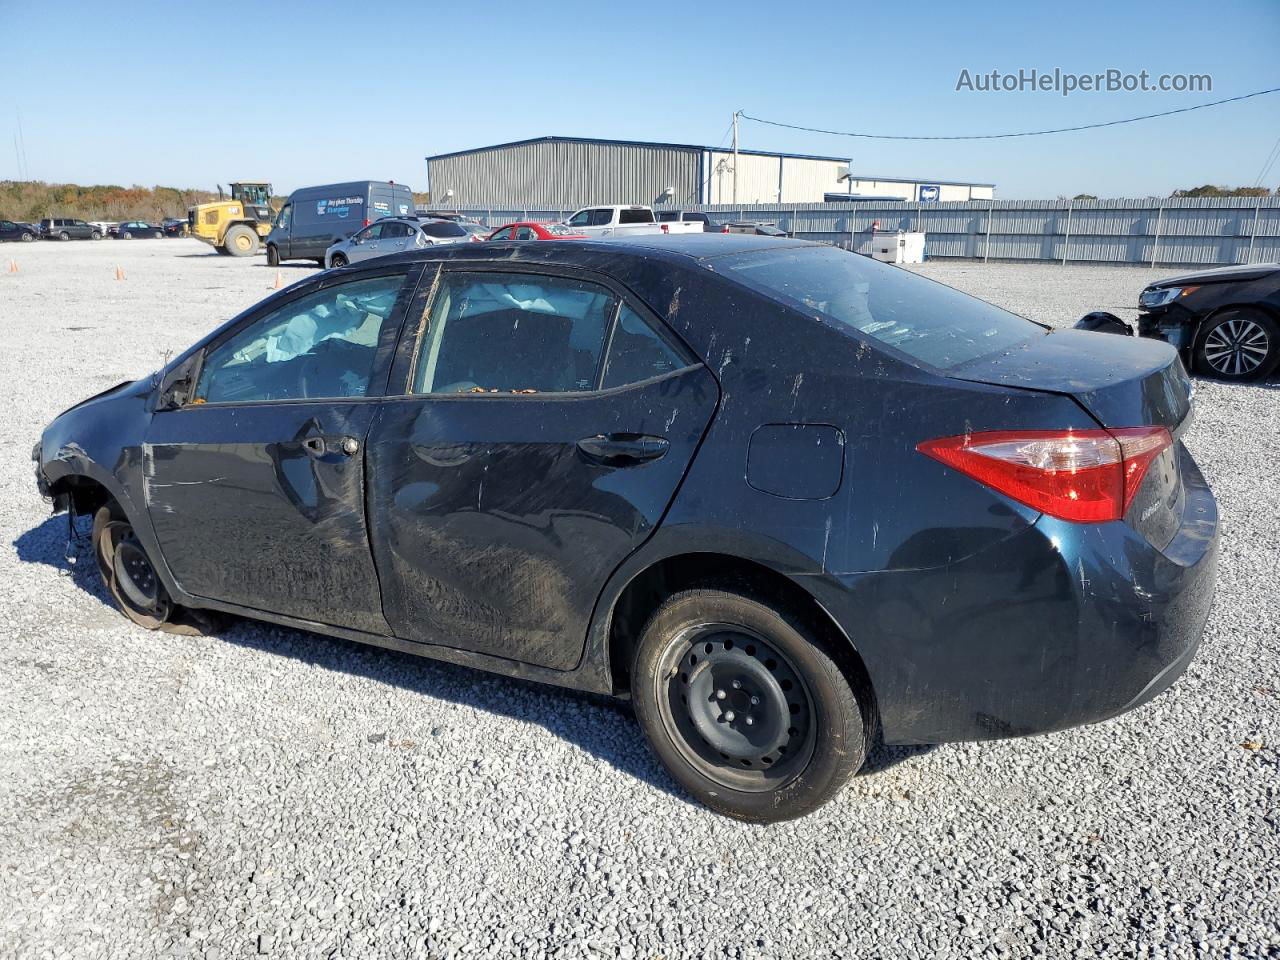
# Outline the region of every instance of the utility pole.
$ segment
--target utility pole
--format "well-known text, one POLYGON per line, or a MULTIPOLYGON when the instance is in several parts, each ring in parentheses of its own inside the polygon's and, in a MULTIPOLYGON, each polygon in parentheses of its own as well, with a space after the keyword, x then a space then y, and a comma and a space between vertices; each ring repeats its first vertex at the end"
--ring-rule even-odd
POLYGON ((733 169, 732 188, 732 201, 735 205, 738 200, 738 195, 737 186, 738 180, 737 176, 739 161, 738 126, 738 120, 740 111, 734 111, 732 118, 733 169))

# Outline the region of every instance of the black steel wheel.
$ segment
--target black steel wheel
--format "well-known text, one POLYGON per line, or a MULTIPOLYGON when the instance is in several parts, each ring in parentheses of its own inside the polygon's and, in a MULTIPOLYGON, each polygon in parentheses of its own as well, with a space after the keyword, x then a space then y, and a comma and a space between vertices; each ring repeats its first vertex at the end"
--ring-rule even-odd
POLYGON ((698 588, 673 595, 658 608, 642 634, 633 665, 631 693, 637 717, 661 763, 689 792, 714 809, 740 819, 763 822, 789 819, 807 813, 829 800, 861 765, 868 747, 868 726, 851 682, 838 664, 839 656, 812 625, 745 592, 698 588))
POLYGON ((1196 352, 1196 366, 1198 371, 1222 380, 1241 381, 1257 380, 1266 376, 1280 363, 1280 326, 1270 317, 1260 311, 1246 308, 1232 308, 1210 317, 1200 332, 1196 352))
POLYGON ((131 621, 149 629, 158 629, 173 617, 175 606, 156 572, 151 560, 119 506, 113 502, 100 508, 94 518, 93 539, 95 555, 103 581, 119 608, 131 621))
POLYGON ((658 701, 663 723, 687 761, 709 779, 728 788, 753 792, 771 789, 795 776, 807 763, 813 747, 814 705, 803 680, 788 658, 757 633, 738 624, 706 623, 687 627, 668 647, 659 669, 667 684, 658 701))

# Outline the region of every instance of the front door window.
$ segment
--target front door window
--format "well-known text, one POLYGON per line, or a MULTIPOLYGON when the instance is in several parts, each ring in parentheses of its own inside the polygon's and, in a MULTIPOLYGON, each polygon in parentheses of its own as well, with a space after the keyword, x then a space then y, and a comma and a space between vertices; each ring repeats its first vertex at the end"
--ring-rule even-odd
POLYGON ((281 307, 209 350, 203 363, 195 394, 195 403, 236 403, 366 396, 383 325, 391 315, 404 278, 399 274, 350 282, 323 289, 281 307))

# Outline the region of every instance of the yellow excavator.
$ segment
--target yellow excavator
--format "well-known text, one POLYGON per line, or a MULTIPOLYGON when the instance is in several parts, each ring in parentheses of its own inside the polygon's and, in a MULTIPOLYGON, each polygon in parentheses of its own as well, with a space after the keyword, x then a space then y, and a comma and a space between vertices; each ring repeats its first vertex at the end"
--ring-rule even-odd
POLYGON ((275 214, 270 204, 272 184, 264 182, 239 182, 230 184, 230 200, 225 199, 222 187, 218 187, 219 199, 190 207, 188 211, 189 235, 213 246, 219 254, 241 257, 255 255, 260 249, 261 241, 270 232, 275 214))

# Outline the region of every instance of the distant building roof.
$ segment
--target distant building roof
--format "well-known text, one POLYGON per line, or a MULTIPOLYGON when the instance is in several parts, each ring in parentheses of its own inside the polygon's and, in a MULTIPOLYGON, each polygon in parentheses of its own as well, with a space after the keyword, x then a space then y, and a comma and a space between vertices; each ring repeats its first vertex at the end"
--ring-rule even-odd
MULTIPOLYGON (((492 150, 541 143, 573 143, 651 147, 696 151, 731 152, 731 148, 674 143, 574 137, 544 136, 455 151, 426 157, 428 161, 460 156, 492 150)), ((801 154, 772 151, 739 149, 738 153, 746 155, 767 156, 848 163, 848 157, 839 157, 801 154)))

